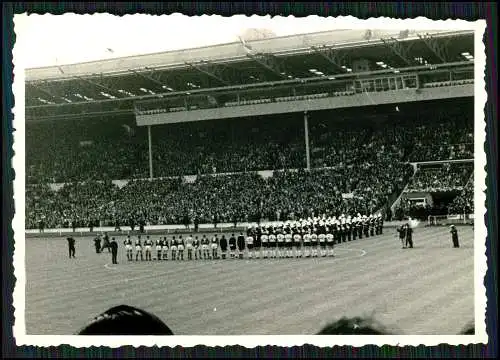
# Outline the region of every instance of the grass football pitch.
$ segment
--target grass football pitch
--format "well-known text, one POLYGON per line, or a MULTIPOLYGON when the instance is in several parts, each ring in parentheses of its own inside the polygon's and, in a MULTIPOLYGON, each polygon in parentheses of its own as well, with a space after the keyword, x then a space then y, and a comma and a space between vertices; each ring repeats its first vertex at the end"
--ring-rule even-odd
POLYGON ((118 237, 119 248, 118 265, 111 265, 111 255, 106 251, 96 255, 91 237, 76 237, 76 259, 69 259, 65 238, 26 238, 26 329, 28 335, 69 335, 75 333, 95 316, 113 306, 124 304, 133 305, 153 313, 162 319, 176 335, 255 335, 278 334, 315 334, 326 324, 343 316, 357 316, 372 315, 375 319, 399 334, 418 335, 445 335, 458 334, 466 324, 474 319, 474 263, 473 230, 469 227, 458 227, 461 248, 453 249, 448 227, 418 228, 414 232, 414 249, 402 249, 394 229, 385 228, 382 235, 335 245, 336 258, 292 259, 227 260, 127 262, 123 244, 124 237, 118 237))

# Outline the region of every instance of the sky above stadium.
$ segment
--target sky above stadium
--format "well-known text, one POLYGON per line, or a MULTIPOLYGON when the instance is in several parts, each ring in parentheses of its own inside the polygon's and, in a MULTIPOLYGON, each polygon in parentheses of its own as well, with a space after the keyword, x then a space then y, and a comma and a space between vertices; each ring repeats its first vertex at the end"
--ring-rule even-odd
POLYGON ((248 29, 266 29, 278 36, 283 36, 331 30, 335 28, 335 18, 323 18, 316 16, 303 18, 285 17, 235 16, 231 17, 213 16, 190 17, 180 14, 174 14, 166 16, 132 15, 121 17, 106 14, 86 15, 67 14, 63 15, 23 15, 15 16, 16 41, 23 56, 23 61, 26 68, 32 68, 99 60, 134 55, 191 48, 239 41, 239 37, 248 29))

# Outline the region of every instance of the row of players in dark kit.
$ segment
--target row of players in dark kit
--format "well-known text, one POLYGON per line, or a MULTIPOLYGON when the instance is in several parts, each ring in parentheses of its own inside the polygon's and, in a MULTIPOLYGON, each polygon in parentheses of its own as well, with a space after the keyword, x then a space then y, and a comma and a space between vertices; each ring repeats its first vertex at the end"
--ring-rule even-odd
POLYGON ((222 259, 228 258, 228 251, 230 258, 238 257, 243 258, 246 252, 249 258, 277 258, 320 257, 334 256, 334 245, 339 243, 382 234, 383 230, 383 221, 381 216, 375 216, 354 218, 342 216, 338 219, 334 218, 312 219, 294 222, 283 222, 265 226, 249 226, 245 236, 242 232, 237 236, 233 235, 228 239, 223 235, 216 234, 210 239, 204 234, 200 240, 198 236, 193 237, 189 235, 184 239, 182 235, 174 236, 169 241, 166 236, 153 241, 148 235, 143 242, 140 234, 133 242, 129 234, 124 242, 128 260, 133 261, 135 252, 135 260, 152 260, 152 255, 155 250, 157 260, 168 260, 170 255, 170 260, 184 260, 184 251, 187 251, 187 260, 198 259, 219 259, 219 252, 222 259))

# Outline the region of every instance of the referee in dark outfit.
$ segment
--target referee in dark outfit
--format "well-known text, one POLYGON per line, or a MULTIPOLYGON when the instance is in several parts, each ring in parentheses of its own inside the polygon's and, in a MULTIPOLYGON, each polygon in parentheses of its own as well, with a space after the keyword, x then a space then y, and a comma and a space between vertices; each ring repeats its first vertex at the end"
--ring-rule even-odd
POLYGON ((94 244, 96 251, 96 253, 100 253, 101 251, 101 239, 99 234, 94 240, 94 244))
POLYGON ((110 245, 112 256, 112 262, 113 264, 117 264, 117 257, 118 249, 118 245, 114 237, 113 237, 111 242, 110 245))
POLYGON ((67 238, 68 244, 69 254, 69 258, 75 258, 75 239, 73 237, 69 237, 67 238))
POLYGON ((406 248, 405 240, 406 236, 406 232, 405 225, 401 225, 401 226, 397 228, 397 232, 399 233, 399 238, 401 242, 403 250, 404 249, 406 248))
POLYGON ((459 243, 458 232, 454 225, 451 225, 450 229, 451 227, 450 233, 452 234, 452 238, 453 246, 454 248, 458 248, 460 247, 459 243))
POLYGON ((412 227, 408 224, 406 226, 406 244, 408 247, 409 248, 413 248, 413 242, 412 235, 413 231, 412 227))

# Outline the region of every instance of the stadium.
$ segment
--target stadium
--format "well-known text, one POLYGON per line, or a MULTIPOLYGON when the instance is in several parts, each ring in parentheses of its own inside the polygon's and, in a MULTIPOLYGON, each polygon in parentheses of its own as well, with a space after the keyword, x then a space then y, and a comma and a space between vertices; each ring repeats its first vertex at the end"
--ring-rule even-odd
POLYGON ((239 42, 185 50, 26 70, 26 326, 28 334, 73 334, 106 308, 126 303, 152 312, 164 320, 176 335, 228 335, 315 334, 337 318, 372 315, 396 334, 455 335, 474 318, 473 204, 474 166, 474 35, 472 31, 340 30, 239 42), (131 259, 125 249, 139 238, 151 240, 152 260, 141 260, 133 246, 131 259), (96 237, 103 241, 114 238, 119 246, 116 265, 106 249, 94 249, 96 237), (187 246, 181 259, 179 238, 202 238, 199 250, 187 246), (406 226, 413 234, 414 245, 400 241, 400 230, 406 226), (76 239, 76 257, 68 259, 66 238, 76 239), (460 249, 453 248, 450 224, 459 229, 460 249), (165 255, 154 248, 163 239, 168 242, 165 255), (230 240, 226 254, 220 238, 235 239, 233 250, 230 240), (264 249, 262 235, 277 238, 264 249), (201 255, 204 238, 211 251, 201 255))

